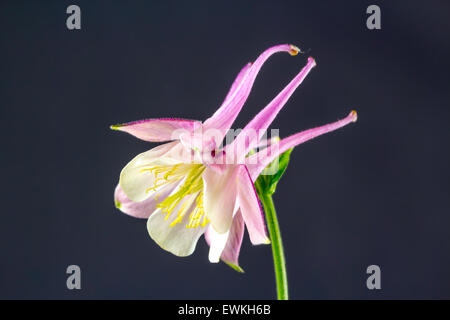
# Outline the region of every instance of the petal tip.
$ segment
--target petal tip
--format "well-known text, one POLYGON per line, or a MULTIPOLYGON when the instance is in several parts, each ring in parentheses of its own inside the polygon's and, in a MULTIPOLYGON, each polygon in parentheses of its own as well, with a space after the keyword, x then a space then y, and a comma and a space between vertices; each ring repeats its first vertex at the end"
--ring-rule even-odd
POLYGON ((115 207, 118 209, 120 209, 122 205, 120 201, 116 200, 115 201, 115 207))
POLYGON ((245 273, 245 272, 240 266, 224 260, 222 260, 223 262, 236 271, 240 273, 245 273))
POLYGON ((301 49, 294 45, 290 44, 289 47, 290 47, 289 51, 288 51, 291 56, 293 56, 297 55, 297 54, 302 52, 301 49))
POLYGON ((308 57, 308 64, 309 64, 313 67, 314 67, 318 64, 316 64, 316 60, 312 57, 308 57))
POLYGON ((221 260, 220 259, 219 257, 212 256, 214 255, 209 254, 209 262, 212 263, 217 263, 221 260))
POLYGON ((352 122, 356 122, 358 118, 358 116, 356 110, 352 110, 349 115, 349 117, 353 118, 352 119, 352 122))
POLYGON ((112 125, 111 124, 110 129, 115 130, 119 130, 122 125, 118 124, 116 125, 112 125))

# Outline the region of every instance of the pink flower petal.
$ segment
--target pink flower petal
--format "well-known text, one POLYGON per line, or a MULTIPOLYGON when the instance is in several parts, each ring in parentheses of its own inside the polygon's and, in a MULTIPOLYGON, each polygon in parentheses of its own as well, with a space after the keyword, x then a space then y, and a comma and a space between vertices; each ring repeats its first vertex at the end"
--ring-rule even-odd
POLYGON ((357 120, 357 115, 356 111, 351 111, 347 117, 341 120, 315 128, 303 131, 281 140, 278 144, 273 145, 247 158, 247 166, 252 180, 255 181, 259 175, 274 159, 287 150, 307 141, 324 134, 338 129, 357 120))
POLYGON ((217 136, 217 145, 220 145, 221 142, 226 133, 233 123, 249 95, 254 82, 262 66, 269 57, 275 53, 280 52, 288 52, 292 55, 296 55, 299 51, 297 47, 287 44, 283 44, 272 47, 263 52, 249 69, 241 72, 232 87, 232 89, 222 105, 212 116, 204 122, 204 130, 214 129, 218 130, 222 133, 217 136))
POLYGON ((254 245, 263 244, 269 244, 270 241, 267 235, 265 225, 263 213, 256 191, 248 171, 245 165, 239 166, 238 179, 238 201, 241 213, 249 234, 250 240, 254 245))
POLYGON ((216 232, 220 234, 226 233, 230 228, 232 221, 233 215, 236 211, 235 205, 237 196, 236 175, 238 170, 238 166, 223 166, 226 168, 221 172, 208 168, 206 168, 203 174, 203 189, 204 209, 207 216, 216 232))
POLYGON ((186 149, 194 151, 196 161, 200 161, 202 153, 209 153, 217 148, 216 141, 214 133, 210 130, 209 133, 213 133, 212 137, 208 135, 208 132, 203 132, 203 127, 199 127, 194 129, 194 131, 184 133, 179 136, 180 141, 186 149))
MULTIPOLYGON (((243 272, 242 268, 239 266, 238 259, 241 246, 243 238, 245 226, 244 225, 244 221, 240 210, 239 209, 233 219, 233 220, 228 236, 227 241, 223 250, 221 254, 221 260, 230 265, 231 267, 240 272, 243 272)), ((215 231, 211 227, 206 230, 205 235, 205 239, 209 246, 211 245, 212 237, 211 233, 215 231)))
POLYGON ((222 253, 221 258, 224 262, 228 264, 238 271, 243 272, 242 268, 239 265, 238 259, 243 238, 244 232, 244 222, 240 209, 238 211, 233 219, 233 222, 231 227, 229 233, 226 245, 222 253))
POLYGON ((301 84, 308 74, 316 64, 313 58, 310 57, 307 64, 293 80, 261 111, 251 120, 231 144, 226 147, 226 152, 230 154, 232 152, 238 156, 237 160, 238 164, 245 157, 249 150, 257 146, 259 141, 262 137, 279 112, 300 84, 301 84))
POLYGON ((240 86, 242 81, 247 74, 250 69, 252 65, 253 64, 249 62, 244 66, 238 74, 229 91, 222 105, 226 103, 230 98, 232 98, 235 93, 235 92, 239 87, 240 86))
POLYGON ((184 133, 192 132, 196 126, 201 126, 201 122, 193 120, 179 119, 167 118, 169 119, 148 119, 111 126, 111 129, 126 132, 142 140, 152 142, 161 142, 179 139, 179 136, 184 133))

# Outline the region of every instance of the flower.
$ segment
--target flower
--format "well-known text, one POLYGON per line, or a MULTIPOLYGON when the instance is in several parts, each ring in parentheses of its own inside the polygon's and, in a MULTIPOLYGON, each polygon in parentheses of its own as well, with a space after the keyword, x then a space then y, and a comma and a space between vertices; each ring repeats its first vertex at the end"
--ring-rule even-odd
POLYGON ((147 229, 152 239, 164 249, 178 256, 186 256, 192 254, 200 237, 204 234, 210 247, 209 260, 213 262, 223 261, 240 271, 238 260, 245 225, 253 245, 270 243, 266 230, 262 210, 253 183, 264 168, 286 150, 322 134, 335 130, 357 119, 354 110, 345 119, 313 129, 295 134, 276 143, 263 140, 263 135, 285 103, 315 65, 314 58, 309 58, 307 64, 298 74, 236 137, 232 142, 220 149, 222 142, 249 95, 257 75, 265 61, 274 53, 285 52, 295 55, 301 50, 291 44, 273 46, 261 54, 254 63, 248 63, 239 73, 220 108, 204 122, 172 118, 160 119, 151 119, 111 126, 112 129, 123 131, 149 142, 167 142, 137 156, 123 168, 115 194, 116 207, 125 213, 138 218, 147 218, 147 229), (265 149, 250 155, 252 149, 266 145, 265 149))

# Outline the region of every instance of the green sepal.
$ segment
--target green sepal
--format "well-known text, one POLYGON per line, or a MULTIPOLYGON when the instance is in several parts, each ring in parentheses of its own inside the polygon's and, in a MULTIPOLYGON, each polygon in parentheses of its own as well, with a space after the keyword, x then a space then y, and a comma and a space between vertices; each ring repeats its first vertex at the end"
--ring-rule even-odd
POLYGON ((261 197, 262 194, 271 195, 276 191, 276 187, 279 181, 287 168, 290 159, 290 155, 293 149, 293 147, 283 153, 276 159, 269 164, 258 177, 254 184, 258 194, 261 197), (274 169, 276 171, 273 173, 274 169))

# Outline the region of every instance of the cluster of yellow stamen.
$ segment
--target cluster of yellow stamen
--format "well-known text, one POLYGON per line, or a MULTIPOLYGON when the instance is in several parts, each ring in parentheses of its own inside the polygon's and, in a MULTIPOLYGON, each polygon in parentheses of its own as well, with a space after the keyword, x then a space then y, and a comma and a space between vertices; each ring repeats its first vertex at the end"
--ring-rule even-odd
POLYGON ((147 193, 151 191, 155 191, 159 188, 172 182, 179 180, 187 174, 190 169, 190 165, 182 164, 177 164, 173 165, 156 166, 140 170, 141 173, 147 171, 151 173, 155 176, 154 184, 146 190, 147 193))
POLYGON ((203 204, 203 193, 202 191, 196 199, 196 206, 195 208, 190 215, 188 225, 187 223, 187 228, 195 228, 199 225, 203 226, 204 227, 208 224, 209 220, 206 215, 204 211, 203 204))
MULTIPOLYGON (((165 219, 166 221, 183 199, 184 202, 177 213, 177 215, 173 222, 169 225, 171 227, 181 222, 187 212, 191 211, 186 228, 195 228, 200 225, 204 227, 209 221, 204 211, 203 204, 203 183, 202 176, 205 166, 201 164, 177 164, 173 165, 155 166, 150 168, 141 170, 141 172, 148 171, 155 176, 154 185, 146 190, 146 192, 155 191, 161 187, 170 183, 183 179, 184 180, 175 193, 169 196, 156 205, 166 215, 165 219)), ((156 200, 160 194, 155 195, 156 200)))

